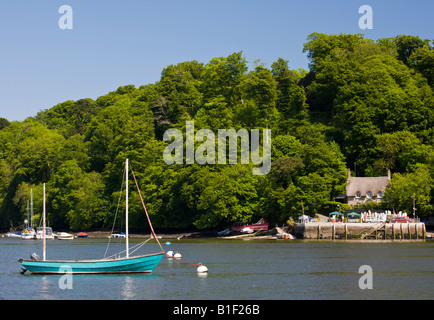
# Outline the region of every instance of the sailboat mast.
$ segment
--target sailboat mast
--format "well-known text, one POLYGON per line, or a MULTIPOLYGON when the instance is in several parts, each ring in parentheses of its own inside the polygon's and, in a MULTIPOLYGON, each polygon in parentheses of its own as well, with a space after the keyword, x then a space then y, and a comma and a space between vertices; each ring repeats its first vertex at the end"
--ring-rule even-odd
POLYGON ((128 159, 126 159, 126 165, 125 169, 126 175, 126 258, 129 258, 129 233, 128 214, 128 159))
POLYGON ((29 214, 29 199, 27 202, 27 227, 26 228, 30 227, 29 226, 30 217, 29 214))
POLYGON ((45 223, 46 214, 45 197, 45 182, 43 185, 43 217, 42 215, 43 221, 43 230, 42 228, 43 236, 42 238, 43 242, 43 261, 47 260, 46 259, 46 232, 45 228, 46 222, 45 223))
POLYGON ((33 230, 33 197, 32 188, 31 191, 31 195, 30 210, 31 217, 30 218, 30 226, 33 230))

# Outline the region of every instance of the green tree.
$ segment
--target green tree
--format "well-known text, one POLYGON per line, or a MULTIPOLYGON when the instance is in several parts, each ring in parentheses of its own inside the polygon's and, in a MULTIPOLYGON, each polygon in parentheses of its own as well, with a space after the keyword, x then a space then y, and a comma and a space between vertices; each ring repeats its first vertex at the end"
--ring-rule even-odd
POLYGON ((56 105, 48 110, 41 111, 36 115, 35 119, 40 122, 46 124, 49 129, 55 129, 65 136, 66 138, 75 134, 83 134, 87 125, 91 120, 99 111, 99 106, 91 99, 87 98, 74 101, 69 100, 56 105))
POLYGON ((10 123, 7 119, 3 118, 0 117, 0 130, 1 130, 6 127, 10 125, 10 123))
POLYGON ((307 52, 307 55, 310 60, 310 67, 312 71, 316 72, 321 69, 321 62, 324 62, 331 55, 338 50, 352 51, 357 44, 373 42, 367 38, 366 40, 362 34, 348 34, 328 35, 314 32, 310 34, 307 38, 308 42, 304 44, 303 52, 307 52))
POLYGON ((330 110, 335 128, 335 139, 340 142, 348 163, 356 162, 362 174, 373 165, 370 159, 375 159, 376 138, 379 134, 405 130, 413 132, 423 143, 432 139, 432 102, 433 96, 432 91, 418 74, 414 73, 397 58, 396 50, 382 44, 376 44, 360 36, 328 36, 315 34, 305 46, 314 67, 315 76, 307 88, 313 105, 318 101, 326 105, 326 110, 330 110))
POLYGON ((429 40, 422 40, 417 36, 403 35, 397 35, 393 40, 396 46, 396 49, 398 53, 398 59, 401 60, 404 64, 409 65, 409 59, 418 49, 423 48, 429 48, 429 40))
POLYGON ((244 78, 248 68, 246 59, 242 56, 242 52, 238 52, 232 54, 227 57, 217 57, 210 60, 209 63, 205 65, 205 68, 202 73, 200 90, 203 94, 205 101, 207 101, 218 96, 223 96, 229 105, 237 104, 240 99, 240 95, 239 86, 244 78))
POLYGON ((433 174, 432 169, 430 173, 428 165, 424 164, 420 164, 413 172, 401 174, 402 173, 397 173, 393 174, 391 181, 386 189, 385 198, 390 207, 407 212, 409 216, 413 211, 413 201, 412 196, 415 196, 415 202, 417 210, 416 215, 423 218, 427 218, 431 216, 434 208, 432 196, 433 174))
POLYGON ((60 151, 65 140, 63 136, 54 131, 49 130, 44 126, 36 122, 28 121, 14 126, 10 126, 11 131, 17 135, 9 141, 13 144, 13 151, 15 158, 13 162, 15 174, 19 174, 24 180, 32 183, 39 182, 45 182, 49 180, 53 171, 60 163, 60 151))
POLYGON ((192 71, 196 77, 200 74, 204 67, 196 61, 187 63, 181 63, 175 66, 171 65, 165 68, 162 73, 159 85, 159 89, 162 95, 166 100, 167 118, 171 123, 175 123, 179 121, 179 117, 184 113, 188 112, 192 117, 194 115, 201 104, 202 99, 202 95, 197 88, 200 84, 200 79, 195 78, 191 72, 192 71))
POLYGON ((258 106, 260 118, 268 118, 276 104, 277 93, 276 84, 270 71, 262 66, 260 65, 255 68, 255 70, 248 73, 241 85, 242 90, 245 98, 253 101, 258 106))
POLYGON ((430 48, 424 47, 419 48, 411 55, 407 61, 409 66, 413 68, 422 74, 426 78, 428 83, 432 88, 434 85, 434 51, 432 45, 430 48))
POLYGON ((412 133, 408 131, 397 131, 392 133, 386 133, 382 134, 377 137, 376 154, 376 159, 373 164, 373 175, 380 175, 385 173, 389 169, 393 172, 410 172, 414 171, 415 167, 418 163, 428 163, 428 159, 433 156, 434 150, 432 146, 422 144, 418 138, 412 133))
POLYGON ((299 86, 297 82, 299 81, 300 74, 289 69, 288 60, 284 60, 283 58, 279 58, 276 62, 273 63, 271 72, 277 84, 277 96, 276 107, 282 116, 280 128, 283 132, 293 131, 294 127, 300 124, 300 121, 307 120, 309 117, 308 106, 306 102, 306 96, 303 87, 299 86))
POLYGON ((108 213, 108 204, 104 194, 104 185, 101 174, 94 172, 87 173, 82 171, 76 160, 68 160, 60 167, 49 186, 47 186, 48 192, 48 201, 50 213, 50 218, 57 227, 67 227, 74 229, 97 227, 101 226, 107 217, 108 213))
POLYGON ((194 119, 196 127, 200 129, 203 128, 207 128, 215 131, 219 129, 228 128, 233 128, 233 123, 232 119, 234 118, 232 107, 231 109, 225 101, 225 99, 221 96, 212 99, 203 106, 196 114, 194 119))
POLYGON ((116 104, 105 108, 91 121, 85 134, 85 141, 90 141, 89 151, 91 158, 91 168, 98 172, 102 172, 106 164, 110 162, 114 155, 110 152, 115 148, 116 137, 122 134, 131 118, 129 107, 130 103, 129 99, 121 101, 119 99, 116 104))
POLYGON ((230 165, 222 168, 221 171, 208 171, 206 167, 200 171, 201 175, 196 181, 195 185, 199 184, 199 195, 197 201, 195 201, 195 208, 200 214, 194 223, 199 229, 216 226, 225 222, 233 221, 249 222, 260 214, 257 209, 258 196, 256 187, 261 177, 251 175, 251 167, 244 165, 230 165))
POLYGON ((301 202, 303 201, 306 214, 312 215, 326 203, 332 200, 334 196, 341 194, 344 189, 346 168, 343 156, 337 144, 333 142, 326 142, 321 127, 314 125, 297 127, 301 140, 289 135, 274 137, 272 149, 272 169, 267 178, 270 182, 270 196, 262 205, 264 211, 279 222, 285 221, 290 216, 296 219, 301 213, 301 202))

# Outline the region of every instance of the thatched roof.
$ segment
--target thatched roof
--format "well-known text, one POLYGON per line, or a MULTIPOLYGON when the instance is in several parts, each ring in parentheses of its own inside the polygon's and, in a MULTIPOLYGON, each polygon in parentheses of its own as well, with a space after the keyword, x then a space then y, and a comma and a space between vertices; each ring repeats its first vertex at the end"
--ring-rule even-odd
POLYGON ((347 179, 346 192, 346 196, 355 196, 358 191, 360 192, 362 197, 366 195, 369 190, 373 196, 377 196, 380 191, 384 194, 386 187, 389 182, 389 176, 383 176, 381 177, 350 177, 347 179))

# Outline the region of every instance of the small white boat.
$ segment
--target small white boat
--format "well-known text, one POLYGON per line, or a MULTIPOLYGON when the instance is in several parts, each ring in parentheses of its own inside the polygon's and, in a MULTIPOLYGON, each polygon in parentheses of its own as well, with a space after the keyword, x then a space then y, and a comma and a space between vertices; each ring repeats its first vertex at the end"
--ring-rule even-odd
POLYGON ((58 239, 59 240, 70 240, 74 239, 74 235, 64 232, 59 232, 61 233, 57 233, 54 237, 58 239))
POLYGON ((122 232, 119 233, 113 234, 111 234, 112 239, 113 238, 126 238, 126 234, 122 232))
POLYGON ((21 238, 22 232, 20 231, 16 231, 12 232, 8 232, 5 236, 7 237, 14 238, 21 238))
POLYGON ((22 240, 31 240, 36 239, 36 232, 31 228, 27 228, 29 229, 26 229, 22 232, 21 237, 22 240))
MULTIPOLYGON (((46 235, 46 239, 52 240, 54 239, 54 235, 51 227, 46 227, 45 230, 46 235)), ((38 227, 36 231, 36 239, 41 240, 43 239, 43 227, 38 227)))

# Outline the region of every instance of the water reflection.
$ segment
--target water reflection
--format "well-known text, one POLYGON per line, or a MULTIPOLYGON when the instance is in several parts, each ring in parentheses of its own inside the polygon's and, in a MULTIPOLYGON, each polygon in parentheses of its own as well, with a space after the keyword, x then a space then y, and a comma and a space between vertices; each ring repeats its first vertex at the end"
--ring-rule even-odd
POLYGON ((48 275, 46 275, 41 277, 40 288, 40 294, 42 299, 54 299, 53 293, 52 282, 53 279, 56 280, 55 278, 51 278, 51 280, 48 275))
POLYGON ((125 276, 123 280, 123 283, 121 293, 122 299, 126 300, 130 299, 134 299, 135 296, 134 283, 130 276, 125 276))

